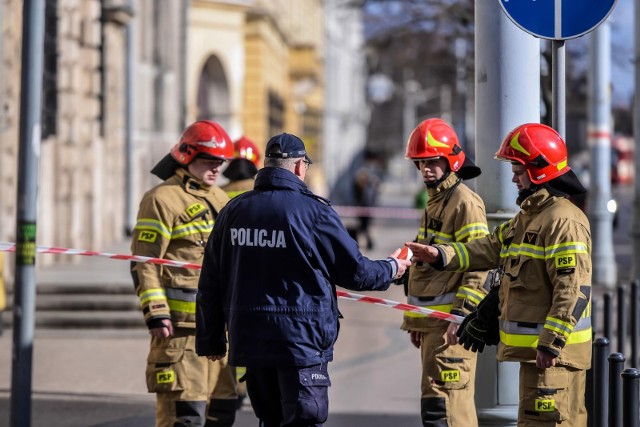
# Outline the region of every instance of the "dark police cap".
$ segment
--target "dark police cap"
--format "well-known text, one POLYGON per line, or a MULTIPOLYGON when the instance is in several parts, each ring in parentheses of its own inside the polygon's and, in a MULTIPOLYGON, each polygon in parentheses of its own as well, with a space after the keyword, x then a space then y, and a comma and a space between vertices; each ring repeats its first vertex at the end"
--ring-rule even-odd
POLYGON ((312 164, 312 162, 308 155, 303 141, 295 135, 284 133, 282 133, 271 138, 267 143, 265 151, 265 157, 278 158, 296 158, 305 157, 308 162, 312 164), (280 149, 278 153, 274 148, 275 145, 279 145, 280 149))

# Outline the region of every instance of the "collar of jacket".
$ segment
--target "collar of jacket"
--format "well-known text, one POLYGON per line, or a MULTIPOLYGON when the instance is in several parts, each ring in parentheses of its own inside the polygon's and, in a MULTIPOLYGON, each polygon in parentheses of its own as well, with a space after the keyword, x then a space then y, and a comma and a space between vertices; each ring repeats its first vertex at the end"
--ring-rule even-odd
POLYGON ((528 214, 532 214, 537 213, 545 209, 549 204, 553 203, 558 197, 551 195, 546 188, 540 188, 540 189, 527 198, 522 202, 520 207, 523 212, 528 214))
POLYGON ((455 172, 451 172, 447 178, 443 181, 435 188, 426 188, 430 199, 433 198, 434 201, 445 195, 449 189, 451 189, 460 179, 455 172))
POLYGON ((179 167, 176 171, 174 176, 178 179, 181 185, 187 193, 197 196, 201 197, 205 197, 211 194, 212 190, 212 187, 197 179, 185 169, 179 167))
POLYGON ((263 190, 272 188, 276 188, 292 190, 308 193, 309 191, 305 183, 301 180, 292 172, 283 168, 273 167, 265 167, 259 171, 256 178, 255 189, 258 190, 263 190))

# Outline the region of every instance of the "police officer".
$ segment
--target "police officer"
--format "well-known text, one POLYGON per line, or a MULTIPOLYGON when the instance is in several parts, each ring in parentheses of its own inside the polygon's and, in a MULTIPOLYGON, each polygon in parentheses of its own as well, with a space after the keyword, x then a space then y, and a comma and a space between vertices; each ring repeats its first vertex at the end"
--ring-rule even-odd
POLYGON ((328 201, 312 193, 303 181, 311 161, 301 139, 286 133, 272 137, 266 145, 265 167, 258 172, 254 190, 236 197, 221 211, 206 249, 197 299, 196 348, 199 355, 205 355, 214 360, 224 357, 227 351, 225 324, 229 333, 229 360, 232 365, 247 366, 247 389, 254 411, 262 426, 320 426, 328 418, 328 387, 330 383, 327 365, 333 358, 333 346, 337 338, 339 313, 337 307, 336 284, 355 290, 386 290, 393 280, 403 274, 410 261, 397 258, 399 249, 385 260, 372 261, 363 256, 328 201))
POLYGON ((517 202, 521 209, 513 219, 497 227, 491 235, 465 243, 430 246, 413 243, 409 245, 417 258, 449 270, 471 271, 498 267, 498 279, 475 313, 468 316, 458 331, 460 342, 474 351, 482 351, 484 345, 499 344, 497 356, 499 361, 520 361, 520 378, 518 427, 584 427, 587 421, 585 406, 585 370, 590 367, 592 337, 590 311, 591 281, 591 241, 589 223, 582 211, 567 198, 585 191, 568 164, 566 146, 560 135, 550 127, 541 124, 529 123, 517 127, 507 135, 496 154, 496 159, 512 163, 513 181, 519 190, 517 202))
MULTIPOLYGON (((461 148, 455 131, 441 119, 433 118, 422 121, 410 135, 406 150, 406 158, 412 160, 421 173, 428 195, 428 201, 416 241, 422 244, 444 244, 454 242, 468 242, 489 234, 483 200, 461 181, 479 176, 481 171, 465 154, 461 148)), ((423 426, 474 427, 478 425, 474 401, 474 388, 476 361, 476 354, 457 344, 456 333, 459 325, 412 312, 405 312, 402 329, 410 332, 411 343, 421 349, 422 369, 421 398, 421 416, 423 426)), ((465 316, 474 310, 486 294, 484 286, 486 272, 461 272, 439 271, 425 263, 417 263, 411 266, 408 285, 408 303, 461 316, 465 316)))
MULTIPOLYGON (((234 374, 226 359, 214 362, 195 354, 195 299, 199 274, 198 270, 154 265, 145 263, 135 263, 132 267, 132 274, 143 314, 151 335, 150 349, 146 371, 148 391, 157 394, 156 423, 157 427, 192 426, 231 426, 235 420, 236 392, 234 374)), ((224 191, 215 186, 222 164, 233 156, 233 143, 223 128, 215 122, 203 120, 194 123, 185 129, 179 141, 163 159, 151 171, 164 181, 145 194, 141 202, 132 238, 131 252, 136 255, 177 260, 192 263, 201 263, 205 245, 219 212, 229 199, 224 191)))
POLYGON ((240 194, 253 189, 256 175, 260 166, 261 157, 258 148, 254 142, 245 136, 243 136, 234 142, 234 159, 230 161, 227 167, 222 173, 230 182, 221 187, 231 199, 240 194))

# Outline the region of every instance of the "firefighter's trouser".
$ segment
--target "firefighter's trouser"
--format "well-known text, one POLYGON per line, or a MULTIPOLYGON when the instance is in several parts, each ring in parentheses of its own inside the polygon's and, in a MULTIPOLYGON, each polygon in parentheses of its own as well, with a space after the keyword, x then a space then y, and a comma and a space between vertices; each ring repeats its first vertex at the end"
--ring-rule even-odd
POLYGON ((259 419, 259 427, 321 427, 328 417, 328 389, 330 382, 326 363, 307 367, 272 368, 256 367, 247 367, 246 379, 248 395, 255 414, 259 419))
POLYGON ((465 350, 462 345, 449 346, 446 342, 446 327, 432 332, 423 332, 421 338, 422 378, 421 391, 422 395, 421 404, 421 415, 423 427, 477 427, 478 423, 474 400, 474 387, 477 353, 465 350))
POLYGON ((148 392, 156 393, 156 427, 220 427, 234 425, 237 398, 235 371, 227 362, 227 358, 220 361, 213 362, 204 357, 197 356, 195 349, 195 329, 175 328, 173 338, 158 338, 152 337, 146 372, 148 392))
POLYGON ((520 383, 519 390, 519 396, 518 427, 583 427, 587 425, 587 414, 585 404, 585 391, 586 371, 562 366, 558 366, 546 369, 538 369, 534 363, 521 363, 519 379, 520 383))

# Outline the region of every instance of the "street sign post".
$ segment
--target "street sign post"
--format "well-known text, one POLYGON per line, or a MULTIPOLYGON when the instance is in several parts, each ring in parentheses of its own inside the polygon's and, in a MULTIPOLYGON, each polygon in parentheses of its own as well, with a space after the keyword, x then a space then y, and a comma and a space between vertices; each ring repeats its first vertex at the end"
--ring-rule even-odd
POLYGON ((500 4, 507 15, 515 24, 525 31, 537 37, 552 40, 564 40, 579 37, 593 30, 608 17, 618 0, 500 0, 500 4))

